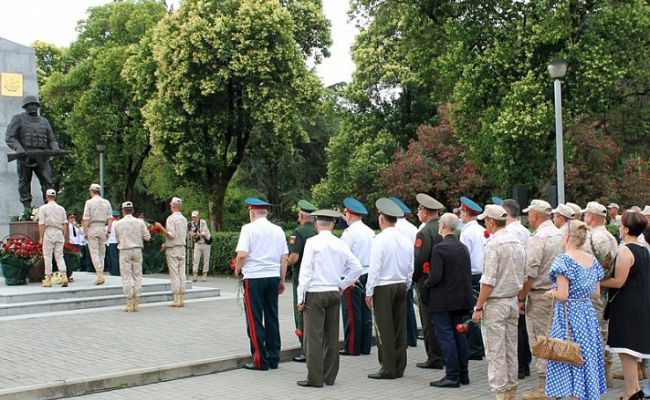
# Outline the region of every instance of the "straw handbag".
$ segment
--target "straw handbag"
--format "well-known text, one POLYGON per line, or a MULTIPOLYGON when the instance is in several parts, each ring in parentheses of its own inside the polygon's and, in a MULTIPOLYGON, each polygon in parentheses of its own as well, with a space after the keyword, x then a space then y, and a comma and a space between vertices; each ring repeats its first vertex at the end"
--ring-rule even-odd
MULTIPOLYGON (((580 345, 572 341, 572 337, 568 319, 568 311, 567 302, 564 302, 564 315, 566 326, 567 336, 567 340, 564 340, 541 335, 537 337, 536 343, 531 349, 532 354, 539 358, 581 366, 583 362, 580 349, 580 345)), ((553 313, 551 313, 548 326, 549 336, 552 321, 553 313)))

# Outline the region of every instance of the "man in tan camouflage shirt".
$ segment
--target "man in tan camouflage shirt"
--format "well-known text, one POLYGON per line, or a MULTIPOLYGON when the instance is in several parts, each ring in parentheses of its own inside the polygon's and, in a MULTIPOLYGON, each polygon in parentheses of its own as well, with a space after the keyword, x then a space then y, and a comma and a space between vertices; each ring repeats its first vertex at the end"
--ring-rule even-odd
POLYGON ((150 240, 150 234, 145 222, 138 218, 134 218, 132 214, 134 210, 132 202, 127 201, 122 204, 122 208, 123 218, 114 224, 115 236, 118 243, 120 274, 124 293, 127 299, 127 307, 123 310, 126 312, 135 312, 139 311, 139 305, 142 283, 142 258, 143 240, 147 241, 150 240))
POLYGON ((99 286, 105 282, 104 275, 104 261, 106 249, 105 243, 111 232, 113 220, 110 202, 100 196, 101 187, 97 184, 90 184, 89 191, 90 199, 86 201, 82 219, 82 224, 84 231, 84 235, 87 242, 93 265, 97 273, 97 277, 94 284, 99 286))
MULTIPOLYGON (((543 200, 534 199, 524 212, 528 212, 530 225, 536 230, 526 245, 526 270, 527 278, 522 289, 518 295, 518 300, 521 307, 525 306, 527 325, 530 347, 533 348, 539 335, 547 335, 548 323, 552 310, 552 300, 544 296, 545 292, 551 289, 552 285, 548 275, 549 270, 554 260, 562 251, 562 233, 551 221, 552 208, 549 203, 543 200)), ((535 363, 539 381, 538 387, 523 394, 523 400, 540 399, 546 399, 544 390, 546 374, 546 360, 537 358, 535 363)))
POLYGON ((524 245, 506 229, 506 212, 501 206, 490 204, 485 206, 485 211, 478 216, 478 220, 485 220, 485 225, 490 235, 484 249, 484 260, 480 291, 472 318, 475 323, 482 321, 482 333, 486 357, 488 361, 488 381, 497 400, 514 400, 518 384, 518 360, 517 355, 519 310, 516 296, 523 286, 525 274, 524 265, 526 260, 524 245))
POLYGON ((46 191, 47 203, 39 208, 39 227, 40 241, 42 245, 45 268, 45 278, 42 284, 43 287, 51 287, 52 263, 52 255, 54 254, 59 271, 62 275, 62 279, 61 283, 62 287, 68 287, 68 281, 66 271, 66 265, 63 256, 63 248, 67 234, 67 226, 68 226, 65 209, 56 203, 56 192, 53 188, 46 191))

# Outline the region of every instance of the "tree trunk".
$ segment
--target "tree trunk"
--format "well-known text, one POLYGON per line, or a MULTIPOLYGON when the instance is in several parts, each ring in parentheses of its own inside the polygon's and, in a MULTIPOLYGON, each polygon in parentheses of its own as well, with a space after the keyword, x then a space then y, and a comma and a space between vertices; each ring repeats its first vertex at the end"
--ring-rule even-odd
POLYGON ((220 231, 223 221, 223 209, 226 192, 227 188, 227 185, 218 185, 211 190, 208 197, 209 201, 209 211, 211 224, 214 231, 220 231))

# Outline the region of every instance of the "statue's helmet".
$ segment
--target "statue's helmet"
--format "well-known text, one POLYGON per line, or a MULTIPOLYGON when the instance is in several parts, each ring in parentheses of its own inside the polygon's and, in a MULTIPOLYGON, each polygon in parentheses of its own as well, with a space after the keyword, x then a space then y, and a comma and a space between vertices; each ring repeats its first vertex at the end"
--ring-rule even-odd
POLYGON ((37 97, 36 96, 28 95, 29 96, 25 96, 22 103, 22 107, 25 108, 28 104, 35 103, 38 105, 40 105, 40 104, 37 97))

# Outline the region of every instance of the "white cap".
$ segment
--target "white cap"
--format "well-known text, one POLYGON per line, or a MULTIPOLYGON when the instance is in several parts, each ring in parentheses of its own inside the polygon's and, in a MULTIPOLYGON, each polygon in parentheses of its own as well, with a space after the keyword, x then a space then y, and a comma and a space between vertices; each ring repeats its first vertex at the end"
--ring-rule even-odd
POLYGON ((97 192, 101 191, 101 186, 98 184, 94 183, 90 185, 89 190, 95 191, 97 192))
POLYGON ((56 196, 57 194, 57 192, 53 189, 47 189, 46 194, 46 196, 56 196))
POLYGON ((133 203, 129 201, 127 201, 122 203, 122 208, 133 208, 133 203))
POLYGON ((620 209, 619 205, 616 203, 612 203, 614 202, 610 203, 607 207, 608 209, 613 208, 620 209))
POLYGON ((170 204, 182 205, 182 201, 181 198, 175 197, 174 196, 171 200, 170 204))
POLYGON ((493 204, 487 204, 484 209, 483 213, 479 214, 476 219, 482 220, 486 218, 491 218, 497 220, 502 220, 500 221, 506 220, 506 216, 507 214, 505 210, 500 206, 493 204))
POLYGON ((641 210, 641 214, 646 216, 650 215, 650 206, 646 205, 642 211, 641 210))
POLYGON ((570 207, 565 204, 559 204, 556 209, 553 209, 552 212, 554 214, 558 214, 565 217, 570 219, 574 219, 575 217, 575 211, 570 207))
POLYGON ((528 213, 530 211, 535 211, 548 214, 551 214, 552 210, 552 209, 551 205, 547 202, 543 200, 537 199, 533 199, 527 209, 526 207, 523 211, 524 213, 528 213))
POLYGON ((607 215, 607 211, 606 207, 599 203, 595 201, 593 201, 588 203, 585 209, 581 210, 582 212, 583 213, 588 212, 601 216, 605 216, 607 215))
POLYGON ((192 210, 191 216, 194 217, 199 216, 199 212, 198 210, 194 210, 193 212, 192 210))

